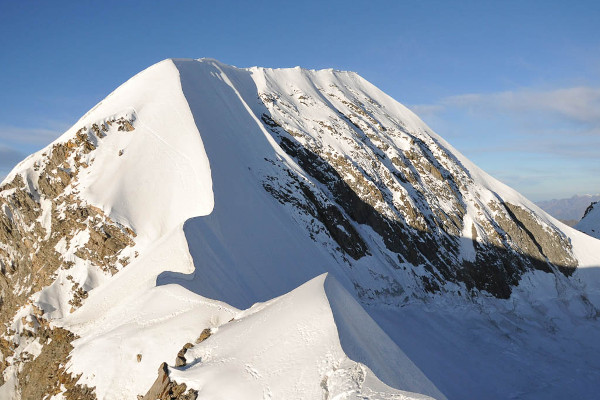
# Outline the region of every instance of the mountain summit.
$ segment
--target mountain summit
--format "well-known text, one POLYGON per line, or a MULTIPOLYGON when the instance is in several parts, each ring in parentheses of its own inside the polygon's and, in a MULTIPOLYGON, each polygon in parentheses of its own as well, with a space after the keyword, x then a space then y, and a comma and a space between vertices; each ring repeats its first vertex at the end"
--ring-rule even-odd
POLYGON ((355 73, 331 70, 236 68, 211 59, 162 61, 131 78, 86 114, 54 143, 20 163, 0 185, 0 287, 2 299, 2 398, 51 398, 149 399, 286 398, 533 398, 537 395, 583 397, 598 390, 600 347, 591 338, 598 328, 600 241, 559 223, 521 195, 483 172, 427 127, 417 116, 355 73), (557 375, 573 385, 556 389, 557 375), (556 365, 552 368, 536 368, 540 363, 556 365))

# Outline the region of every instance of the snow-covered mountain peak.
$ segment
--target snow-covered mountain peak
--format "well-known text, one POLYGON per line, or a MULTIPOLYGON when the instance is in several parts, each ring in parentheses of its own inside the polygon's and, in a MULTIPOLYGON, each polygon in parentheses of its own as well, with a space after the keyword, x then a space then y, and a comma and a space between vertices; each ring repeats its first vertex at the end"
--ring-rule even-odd
MULTIPOLYGON (((41 398, 45 395, 83 396, 116 399, 176 391, 182 396, 217 398, 232 379, 247 398, 299 398, 340 395, 391 398, 419 395, 397 392, 403 390, 441 398, 461 391, 455 367, 444 373, 413 352, 407 342, 423 343, 397 325, 404 315, 421 327, 428 323, 418 315, 454 315, 459 308, 499 339, 486 350, 510 363, 501 344, 506 332, 522 336, 518 321, 535 321, 531 330, 561 332, 555 321, 573 318, 573 344, 585 340, 590 325, 598 313, 600 279, 594 277, 600 262, 599 241, 563 225, 513 190, 483 172, 427 127, 414 113, 353 72, 330 70, 235 68, 211 59, 168 59, 140 72, 109 95, 55 142, 18 165, 0 187, 0 252, 2 308, 3 398, 41 398), (30 376, 40 373, 48 359, 56 360, 56 376, 41 376, 37 385, 27 385, 30 376)), ((453 324, 442 318, 431 324, 445 328, 453 324)), ((471 388, 482 398, 481 387, 471 382, 471 388)), ((437 329, 424 329, 425 339, 437 329)), ((594 383, 594 373, 582 379, 594 383)))

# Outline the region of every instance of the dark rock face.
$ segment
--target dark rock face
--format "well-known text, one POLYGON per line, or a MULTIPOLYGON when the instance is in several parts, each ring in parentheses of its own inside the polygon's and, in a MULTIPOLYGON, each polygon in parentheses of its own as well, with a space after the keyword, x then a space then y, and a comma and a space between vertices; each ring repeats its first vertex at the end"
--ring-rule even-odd
POLYGON ((592 202, 586 209, 584 213, 583 218, 584 218, 594 209, 595 205, 599 203, 600 202, 592 202))
POLYGON ((599 216, 600 208, 600 202, 592 202, 586 209, 583 217, 574 227, 579 230, 593 237, 600 239, 600 220, 599 216))
MULTIPOLYGON (((571 274, 577 266, 577 262, 572 253, 572 247, 568 240, 562 236, 556 231, 548 231, 536 220, 532 214, 521 207, 508 203, 504 203, 513 221, 518 227, 518 234, 522 236, 524 232, 527 236, 519 240, 520 248, 525 250, 527 255, 539 261, 539 269, 546 270, 547 266, 543 266, 544 262, 558 267, 566 275, 571 274)), ((512 229, 508 228, 504 229, 510 236, 512 232, 517 231, 514 227, 512 229)))
MULTIPOLYGON (((577 266, 569 240, 557 228, 541 223, 531 211, 498 198, 485 202, 469 188, 475 184, 469 172, 455 157, 433 138, 407 130, 401 123, 391 124, 376 120, 372 109, 379 105, 364 99, 348 99, 336 94, 334 89, 319 89, 325 97, 337 99, 342 105, 337 106, 338 117, 328 121, 317 121, 321 128, 318 133, 302 131, 285 125, 284 120, 292 113, 295 120, 307 119, 295 107, 274 94, 259 94, 265 109, 260 119, 281 147, 305 172, 309 182, 284 166, 291 179, 286 183, 267 178, 263 185, 278 201, 292 205, 301 213, 308 214, 318 221, 343 253, 356 260, 372 254, 363 226, 367 226, 379 237, 396 260, 388 259, 394 269, 404 269, 409 265, 422 267, 428 272, 417 277, 425 291, 436 292, 448 282, 463 284, 468 291, 474 289, 487 292, 498 298, 508 298, 524 273, 533 270, 570 275, 577 266), (321 137, 348 142, 351 152, 342 154, 321 137), (468 206, 474 208, 476 218, 465 225, 468 206), (397 148, 389 138, 402 138, 408 144, 402 148, 397 148), (464 247, 473 249, 471 256, 464 256, 464 247), (463 237, 466 230, 470 237, 463 237)), ((301 92, 305 104, 315 104, 320 101, 301 92)), ((386 294, 394 293, 395 278, 390 278, 391 285, 386 294)), ((360 283, 356 282, 357 290, 361 293, 360 283)))
MULTIPOLYGON (((94 389, 78 383, 80 376, 74 376, 67 372, 65 367, 69 359, 69 354, 73 348, 71 342, 77 338, 73 333, 58 327, 51 327, 47 321, 43 318, 41 310, 34 308, 35 315, 23 321, 24 327, 20 335, 22 342, 36 342, 40 344, 40 354, 32 354, 21 349, 17 356, 13 356, 20 344, 0 338, 0 349, 3 355, 13 355, 11 361, 22 365, 16 375, 20 395, 22 399, 42 399, 61 393, 68 400, 94 400, 96 397, 94 389)), ((8 360, 4 359, 4 364, 8 360)))

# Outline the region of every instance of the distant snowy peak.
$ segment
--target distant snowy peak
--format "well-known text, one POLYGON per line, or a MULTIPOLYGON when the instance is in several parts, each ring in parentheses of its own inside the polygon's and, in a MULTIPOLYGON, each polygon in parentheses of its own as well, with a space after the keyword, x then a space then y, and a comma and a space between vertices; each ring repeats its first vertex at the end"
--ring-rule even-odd
POLYGON ((586 210, 583 217, 579 223, 574 227, 577 229, 593 237, 600 239, 600 202, 597 201, 590 204, 586 210))

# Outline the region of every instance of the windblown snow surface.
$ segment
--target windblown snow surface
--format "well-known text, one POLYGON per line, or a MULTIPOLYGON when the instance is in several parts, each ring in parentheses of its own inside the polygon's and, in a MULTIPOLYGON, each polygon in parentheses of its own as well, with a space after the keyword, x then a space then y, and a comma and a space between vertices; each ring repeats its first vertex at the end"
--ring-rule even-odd
MULTIPOLYGON (((76 264, 72 270, 93 289, 81 307, 70 315, 58 284, 44 289, 36 300, 54 323, 78 334, 68 367, 102 399, 133 399, 149 390, 161 362, 168 362, 171 379, 198 391, 201 399, 395 399, 432 397, 438 399, 593 399, 600 391, 600 272, 600 242, 553 219, 516 192, 485 174, 438 136, 406 108, 354 73, 331 70, 236 68, 208 59, 162 61, 132 78, 95 107, 57 141, 73 137, 76 127, 123 114, 135 120, 135 135, 107 135, 95 151, 95 161, 78 185, 80 196, 137 233, 133 250, 140 255, 114 276, 96 276, 76 264), (303 169, 281 149, 261 120, 265 105, 260 96, 286 100, 308 119, 301 121, 291 113, 278 115, 278 122, 293 130, 311 131, 305 121, 329 119, 335 107, 319 92, 323 87, 339 91, 340 97, 369 99, 377 105, 374 118, 399 124, 438 143, 469 171, 482 197, 500 197, 534 211, 542 222, 560 227, 569 239, 580 266, 570 278, 538 271, 526 273, 508 300, 460 294, 459 287, 431 295, 420 290, 409 272, 402 284, 401 302, 361 299, 353 283, 359 281, 376 291, 390 268, 383 250, 349 262, 336 249, 335 243, 317 232, 311 237, 292 207, 281 204, 262 187, 266 176, 286 181, 283 165, 305 177, 303 169), (185 343, 193 343, 207 327, 212 336, 185 352, 186 366, 175 367, 175 357, 185 343), (307 105, 303 93, 318 101, 307 105)), ((19 165, 7 178, 32 168, 35 154, 19 165)), ((328 143, 343 154, 351 151, 342 139, 328 143)), ((374 250, 384 246, 371 234, 369 247, 374 250)), ((10 398, 7 384, 0 394, 10 398)), ((469 258, 469 246, 460 251, 469 258)))

